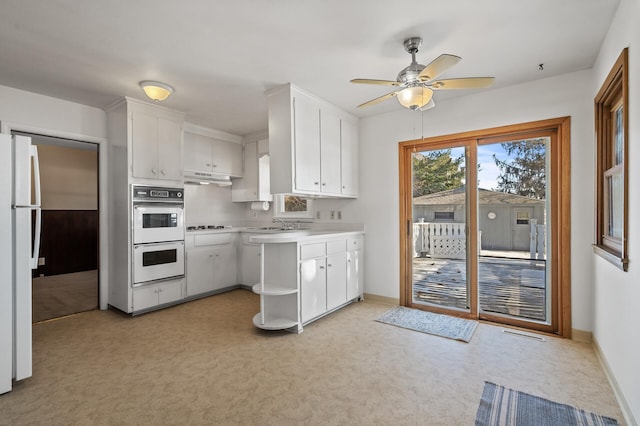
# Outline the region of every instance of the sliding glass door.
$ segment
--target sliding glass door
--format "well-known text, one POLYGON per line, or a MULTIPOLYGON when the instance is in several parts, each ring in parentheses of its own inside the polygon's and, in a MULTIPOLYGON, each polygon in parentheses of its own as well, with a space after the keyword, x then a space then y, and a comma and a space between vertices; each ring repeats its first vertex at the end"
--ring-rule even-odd
POLYGON ((414 250, 412 266, 413 272, 412 303, 432 305, 465 311, 470 307, 467 267, 467 216, 466 165, 467 149, 463 145, 439 149, 426 149, 412 153, 412 187, 413 245, 414 250))
POLYGON ((546 136, 492 143, 479 144, 477 149, 478 163, 478 200, 477 211, 480 234, 478 270, 479 306, 481 313, 489 313, 547 324, 551 321, 549 317, 550 294, 547 290, 547 219, 548 203, 547 182, 549 158, 547 154, 550 138, 546 136))
POLYGON ((568 277, 569 257, 556 258, 551 254, 562 247, 568 254, 569 230, 562 212, 568 212, 568 170, 563 170, 562 164, 568 161, 568 135, 564 135, 568 120, 534 122, 531 129, 520 125, 468 134, 406 142, 400 144, 401 206, 402 235, 401 274, 401 303, 406 306, 471 318, 478 318, 562 334, 568 332, 570 291, 568 277))

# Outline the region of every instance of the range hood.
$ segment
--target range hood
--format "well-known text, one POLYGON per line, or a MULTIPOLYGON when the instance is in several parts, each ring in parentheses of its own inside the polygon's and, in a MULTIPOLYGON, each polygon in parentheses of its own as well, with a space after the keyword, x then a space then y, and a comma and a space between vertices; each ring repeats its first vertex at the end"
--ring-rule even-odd
POLYGON ((184 183, 201 184, 215 184, 219 186, 228 186, 233 185, 229 175, 218 174, 210 172, 206 172, 193 170, 184 169, 184 183))

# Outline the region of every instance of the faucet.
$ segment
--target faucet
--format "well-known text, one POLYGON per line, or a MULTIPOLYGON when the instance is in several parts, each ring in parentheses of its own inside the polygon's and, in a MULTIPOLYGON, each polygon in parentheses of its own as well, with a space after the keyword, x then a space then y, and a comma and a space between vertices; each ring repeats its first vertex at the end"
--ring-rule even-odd
POLYGON ((292 229, 294 229, 294 225, 291 223, 286 222, 284 219, 278 218, 274 218, 273 220, 274 224, 276 222, 280 222, 283 228, 287 230, 292 229))

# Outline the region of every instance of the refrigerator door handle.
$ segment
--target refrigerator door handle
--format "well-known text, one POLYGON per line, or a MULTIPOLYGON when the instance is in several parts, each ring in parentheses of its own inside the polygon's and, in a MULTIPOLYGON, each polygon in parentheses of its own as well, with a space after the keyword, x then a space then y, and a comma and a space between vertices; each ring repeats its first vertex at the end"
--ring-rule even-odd
POLYGON ((29 153, 31 158, 33 159, 33 173, 35 181, 34 184, 34 204, 37 206, 41 206, 41 187, 40 183, 39 162, 38 151, 36 145, 30 145, 29 153))
POLYGON ((41 207, 34 207, 33 209, 35 212, 35 227, 33 248, 33 252, 30 261, 31 265, 31 269, 36 270, 38 267, 38 263, 40 246, 41 232, 41 207))
POLYGON ((39 167, 39 160, 37 147, 34 145, 30 145, 29 150, 29 154, 33 162, 34 192, 34 202, 35 206, 34 209, 36 214, 35 221, 35 229, 34 236, 33 253, 31 259, 31 269, 36 270, 38 267, 38 261, 40 245, 41 233, 41 191, 39 167))

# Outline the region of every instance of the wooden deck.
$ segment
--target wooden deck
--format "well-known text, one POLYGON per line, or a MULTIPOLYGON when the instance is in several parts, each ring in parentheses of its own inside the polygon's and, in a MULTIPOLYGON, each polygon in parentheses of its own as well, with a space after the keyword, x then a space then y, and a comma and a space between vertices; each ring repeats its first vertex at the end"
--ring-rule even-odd
MULTIPOLYGON (((481 256, 479 264, 480 311, 511 315, 520 318, 546 322, 545 260, 511 259, 481 256)), ((422 258, 418 257, 413 259, 413 297, 415 303, 427 303, 468 310, 466 280, 466 265, 464 260, 422 258)))

